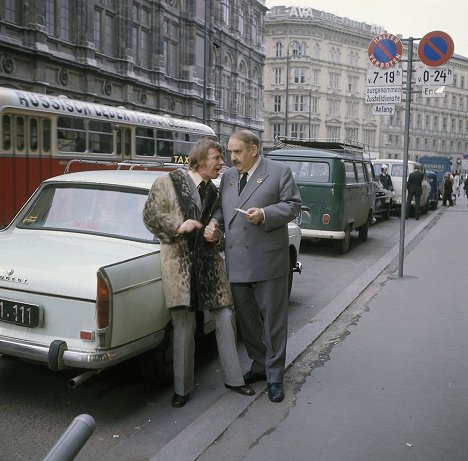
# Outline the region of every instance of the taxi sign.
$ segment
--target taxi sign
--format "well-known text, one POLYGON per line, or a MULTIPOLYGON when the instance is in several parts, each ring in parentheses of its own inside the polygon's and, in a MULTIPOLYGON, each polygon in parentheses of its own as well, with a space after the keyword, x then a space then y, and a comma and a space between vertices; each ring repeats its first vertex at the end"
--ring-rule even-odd
POLYGON ((370 62, 375 66, 382 69, 391 67, 397 64, 401 60, 402 56, 403 45, 399 38, 391 34, 384 33, 377 36, 370 43, 368 49, 368 54, 370 62))
POLYGON ((451 37, 447 33, 440 31, 433 31, 424 36, 419 43, 418 48, 418 53, 419 57, 424 64, 433 67, 441 66, 448 62, 452 58, 454 51, 454 43, 451 37))

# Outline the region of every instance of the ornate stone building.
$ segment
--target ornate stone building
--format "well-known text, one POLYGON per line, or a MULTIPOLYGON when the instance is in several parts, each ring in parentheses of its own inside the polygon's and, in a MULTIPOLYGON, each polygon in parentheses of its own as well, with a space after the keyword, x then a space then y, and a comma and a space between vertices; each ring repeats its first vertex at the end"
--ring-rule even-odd
MULTIPOLYGON (((265 21, 265 121, 264 144, 267 149, 273 147, 278 136, 313 138, 355 139, 368 145, 373 156, 387 158, 402 158, 404 145, 405 106, 404 99, 406 68, 404 63, 403 102, 396 105, 396 113, 391 116, 372 115, 373 104, 365 104, 367 69, 372 67, 368 55, 369 42, 378 35, 386 32, 383 27, 349 19, 308 7, 292 7, 276 6, 268 10, 265 21)), ((463 154, 468 152, 468 59, 456 54, 450 62, 454 72, 454 85, 446 87, 444 98, 434 98, 422 97, 422 87, 413 84, 410 117, 409 159, 416 160, 423 155, 438 155, 450 157, 455 168, 459 167, 463 154)), ((416 45, 414 51, 414 68, 422 65, 418 60, 416 45)), ((404 60, 408 56, 404 39, 404 60)))
POLYGON ((63 94, 69 97, 180 117, 207 123, 213 128, 223 142, 235 128, 248 127, 259 134, 263 131, 263 106, 264 16, 266 9, 264 1, 218 0, 38 0, 27 2, 15 0, 3 0, 0 4, 0 85, 49 94, 63 94))

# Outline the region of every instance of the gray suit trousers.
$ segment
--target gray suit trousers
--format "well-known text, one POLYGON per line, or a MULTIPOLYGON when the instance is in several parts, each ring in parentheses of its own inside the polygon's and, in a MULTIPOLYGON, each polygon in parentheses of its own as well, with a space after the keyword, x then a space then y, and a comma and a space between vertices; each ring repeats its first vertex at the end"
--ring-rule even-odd
POLYGON ((253 362, 250 370, 266 375, 268 383, 282 383, 284 378, 288 324, 288 275, 269 280, 250 283, 232 283, 231 287, 239 325, 242 336, 242 340, 249 356, 253 362))
MULTIPOLYGON (((195 342, 194 336, 196 325, 196 314, 184 308, 172 308, 171 313, 174 328, 173 349, 174 375, 174 391, 179 395, 184 396, 192 392, 194 379, 194 364, 195 342)), ((210 311, 215 323, 215 332, 219 357, 224 380, 224 383, 233 386, 243 386, 244 382, 237 352, 236 337, 236 324, 234 311, 227 307, 210 311)))

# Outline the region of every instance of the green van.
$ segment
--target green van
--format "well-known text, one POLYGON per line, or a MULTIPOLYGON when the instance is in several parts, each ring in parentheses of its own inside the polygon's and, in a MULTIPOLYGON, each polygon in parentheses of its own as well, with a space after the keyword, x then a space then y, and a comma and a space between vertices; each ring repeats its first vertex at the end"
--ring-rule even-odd
POLYGON ((302 238, 307 240, 330 239, 335 240, 336 247, 340 253, 345 253, 349 250, 352 231, 356 230, 360 241, 367 241, 369 226, 372 222, 375 203, 375 186, 372 165, 363 145, 355 142, 340 142, 297 140, 282 139, 280 148, 264 154, 266 158, 285 163, 291 168, 295 180, 300 190, 303 203, 301 228, 302 238))

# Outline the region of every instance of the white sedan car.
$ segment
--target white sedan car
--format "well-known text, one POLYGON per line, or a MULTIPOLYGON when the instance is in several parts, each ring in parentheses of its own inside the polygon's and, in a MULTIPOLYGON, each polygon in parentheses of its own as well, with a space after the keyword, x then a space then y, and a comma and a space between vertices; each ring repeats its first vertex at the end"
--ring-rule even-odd
MULTIPOLYGON (((52 371, 75 367, 81 371, 69 384, 75 386, 94 373, 138 355, 146 377, 165 383, 171 379, 172 371, 170 363, 171 329, 170 313, 165 307, 161 278, 159 241, 145 228, 142 219, 142 211, 150 188, 156 177, 168 172, 133 170, 102 170, 66 174, 44 181, 7 228, 0 231, 0 353, 47 365, 52 371)), ((301 236, 299 226, 290 223, 291 281, 293 271, 300 271, 300 264, 297 260, 301 236)), ((204 317, 204 331, 209 332, 212 327, 208 313, 204 317)))

